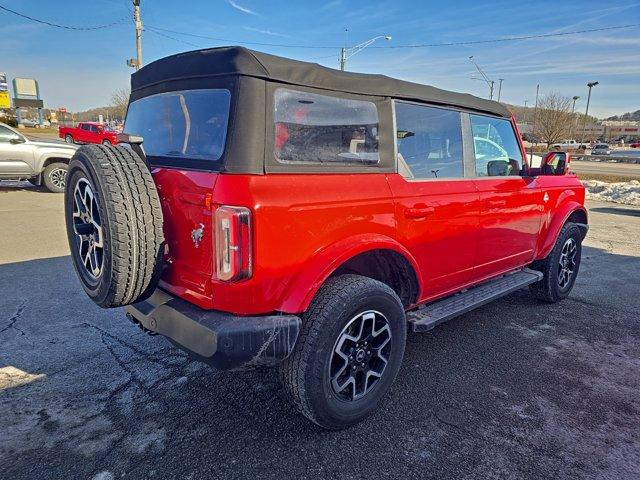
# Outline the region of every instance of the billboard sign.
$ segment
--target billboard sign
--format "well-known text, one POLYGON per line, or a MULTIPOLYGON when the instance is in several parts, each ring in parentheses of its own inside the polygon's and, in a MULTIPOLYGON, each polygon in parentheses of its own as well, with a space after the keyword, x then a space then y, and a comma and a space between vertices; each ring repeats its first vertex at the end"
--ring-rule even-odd
POLYGON ((15 78, 14 81, 15 97, 38 97, 38 86, 36 80, 31 78, 15 78))
POLYGON ((8 91, 0 91, 0 109, 7 109, 11 108, 10 96, 8 91))
POLYGON ((0 72, 0 92, 4 92, 8 91, 8 86, 6 77, 6 73, 2 72, 0 72))

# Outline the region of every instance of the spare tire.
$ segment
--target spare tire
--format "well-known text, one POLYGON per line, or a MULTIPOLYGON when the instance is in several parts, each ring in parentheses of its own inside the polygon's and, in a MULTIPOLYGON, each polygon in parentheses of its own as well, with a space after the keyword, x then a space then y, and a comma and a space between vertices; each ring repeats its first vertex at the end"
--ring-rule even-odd
POLYGON ((88 145, 79 148, 69 163, 65 194, 65 212, 68 240, 75 269, 86 293, 95 303, 104 308, 118 307, 144 300, 155 290, 161 272, 164 249, 163 220, 161 205, 153 178, 143 159, 130 149, 122 146, 88 145))

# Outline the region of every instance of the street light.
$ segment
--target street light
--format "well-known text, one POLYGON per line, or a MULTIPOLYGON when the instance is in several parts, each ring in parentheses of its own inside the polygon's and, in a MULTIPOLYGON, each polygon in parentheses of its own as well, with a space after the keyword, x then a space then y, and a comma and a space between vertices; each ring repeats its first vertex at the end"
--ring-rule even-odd
POLYGON ((367 47, 372 44, 376 41, 380 39, 384 39, 389 41, 393 38, 389 35, 381 35, 370 39, 362 43, 352 47, 345 47, 341 48, 340 61, 340 70, 344 71, 346 67, 347 60, 367 47))
POLYGON ((570 128, 569 137, 572 138, 573 136, 573 130, 578 120, 574 118, 575 108, 576 101, 581 97, 577 96, 573 96, 572 115, 571 114, 572 120, 571 126, 570 128))
POLYGON ((597 81, 595 82, 589 82, 587 85, 589 89, 588 96, 585 113, 585 118, 584 116, 583 123, 581 141, 581 145, 584 141, 586 122, 586 121, 588 114, 589 107, 591 94, 591 91, 593 87, 598 85, 600 83, 597 81))

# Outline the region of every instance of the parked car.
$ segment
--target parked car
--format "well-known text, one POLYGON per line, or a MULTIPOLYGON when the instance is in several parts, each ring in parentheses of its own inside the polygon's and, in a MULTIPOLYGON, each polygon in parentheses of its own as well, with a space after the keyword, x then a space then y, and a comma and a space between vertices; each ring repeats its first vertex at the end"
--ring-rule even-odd
POLYGON ((629 144, 630 147, 633 148, 640 148, 640 142, 636 142, 629 144))
POLYGON ((0 123, 0 179, 9 180, 28 180, 35 185, 44 185, 50 192, 64 192, 66 176, 69 161, 78 148, 59 142, 35 141, 29 139, 14 129, 3 123, 0 123))
POLYGON ((99 123, 91 122, 81 122, 75 127, 67 127, 63 126, 59 127, 59 137, 64 139, 68 143, 87 143, 109 145, 113 145, 117 144, 117 132, 99 123))
POLYGON ((591 155, 610 155, 611 151, 610 147, 608 144, 604 143, 598 143, 596 144, 595 144, 591 151, 591 155))
POLYGON ((180 54, 155 61, 134 74, 123 139, 129 146, 82 146, 71 161, 65 204, 68 238, 75 268, 87 295, 103 308, 124 306, 128 318, 149 333, 159 333, 200 360, 224 370, 279 364, 286 390, 301 413, 323 428, 335 429, 354 424, 370 414, 391 386, 401 364, 408 329, 419 333, 527 285, 536 298, 553 303, 568 297, 579 271, 582 241, 588 229, 584 186, 568 169, 568 153, 555 151, 545 155, 538 168, 529 167, 513 116, 501 103, 376 75, 349 73, 236 47, 224 47, 180 54))
POLYGON ((588 143, 582 143, 572 139, 570 140, 564 140, 560 142, 552 144, 551 147, 552 149, 561 150, 565 150, 569 151, 574 150, 585 149, 588 147, 588 143))

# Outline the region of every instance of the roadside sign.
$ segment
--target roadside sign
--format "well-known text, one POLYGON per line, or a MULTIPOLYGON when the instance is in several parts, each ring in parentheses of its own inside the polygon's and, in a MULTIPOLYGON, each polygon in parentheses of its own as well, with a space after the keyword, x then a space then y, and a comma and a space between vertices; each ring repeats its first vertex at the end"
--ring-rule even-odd
POLYGON ((0 109, 7 109, 11 108, 11 103, 9 93, 8 91, 0 91, 0 109))
POLYGON ((4 92, 8 91, 8 86, 6 78, 6 73, 2 72, 0 72, 0 92, 4 92))

